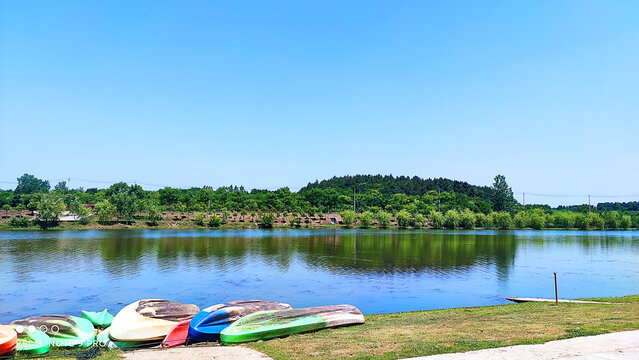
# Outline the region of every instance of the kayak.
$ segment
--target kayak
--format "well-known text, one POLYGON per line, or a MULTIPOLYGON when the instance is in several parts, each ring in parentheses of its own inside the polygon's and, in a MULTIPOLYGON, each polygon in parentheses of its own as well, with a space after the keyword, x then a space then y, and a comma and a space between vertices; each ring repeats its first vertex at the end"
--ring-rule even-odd
POLYGON ((11 327, 4 325, 0 325, 0 355, 8 353, 16 349, 17 342, 17 334, 15 330, 11 327))
POLYGON ((21 325, 8 325, 16 331, 17 335, 17 342, 16 351, 22 354, 38 355, 47 353, 50 349, 51 340, 49 336, 38 329, 32 328, 26 328, 21 325))
POLYGON ((182 345, 186 343, 188 336, 188 331, 191 320, 185 320, 179 323, 170 331, 166 337, 162 342, 160 346, 162 348, 167 348, 182 345))
POLYGON ((102 331, 96 336, 96 340, 99 346, 104 347, 110 349, 129 349, 146 347, 158 345, 158 341, 149 341, 151 342, 143 341, 118 341, 111 339, 110 334, 110 327, 109 327, 102 331))
POLYGON ((151 299, 147 299, 137 301, 124 307, 115 317, 110 328, 110 335, 111 339, 119 341, 140 341, 163 340, 168 334, 179 322, 190 319, 199 312, 199 308, 195 305, 168 301, 169 300, 151 299))
POLYGON ((97 326, 105 327, 109 327, 112 323, 114 316, 108 312, 110 311, 106 310, 99 312, 81 311, 81 317, 88 320, 92 323, 97 326))
POLYGON ((259 311, 276 310, 283 310, 292 309, 289 304, 259 300, 240 300, 211 306, 199 312, 191 321, 188 331, 188 338, 194 341, 215 341, 219 340, 221 331, 228 327, 232 323, 245 316, 259 311))
POLYGON ((44 315, 13 321, 11 325, 21 325, 25 328, 32 326, 45 333, 50 337, 50 345, 56 347, 75 347, 73 346, 87 347, 91 346, 95 337, 95 330, 93 325, 89 320, 69 315, 44 315))
POLYGON ((261 340, 327 328, 357 324, 362 324, 366 321, 359 309, 350 305, 333 305, 286 310, 258 312, 239 319, 221 332, 221 340, 223 344, 234 344, 252 341, 261 340))

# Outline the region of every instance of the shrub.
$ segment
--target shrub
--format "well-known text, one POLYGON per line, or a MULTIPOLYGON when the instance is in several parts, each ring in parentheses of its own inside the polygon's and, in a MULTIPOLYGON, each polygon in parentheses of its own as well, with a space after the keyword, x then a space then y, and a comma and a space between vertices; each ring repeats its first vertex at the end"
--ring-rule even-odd
POLYGON ((492 223, 492 218, 482 213, 477 213, 479 214, 475 214, 476 221, 476 225, 483 228, 492 228, 493 222, 492 223))
POLYGON ((387 212, 381 210, 377 212, 376 217, 378 223, 381 228, 388 228, 390 224, 391 220, 391 215, 387 212))
POLYGON ((475 216, 469 209, 465 209, 461 214, 460 218, 460 222, 461 226, 465 229, 474 229, 476 221, 475 216))
POLYGON ((426 219, 424 215, 417 213, 414 217, 414 227, 420 229, 425 225, 426 221, 426 219))
POLYGON ((578 228, 583 230, 587 230, 589 226, 588 221, 586 217, 583 213, 576 213, 574 216, 574 226, 578 228))
POLYGON ((545 225, 546 221, 546 218, 544 213, 543 210, 539 210, 537 209, 530 215, 529 220, 529 224, 531 228, 538 230, 542 229, 545 225))
POLYGON ((290 219, 289 223, 291 227, 300 227, 301 225, 301 218, 297 217, 290 219))
POLYGON ((575 224, 575 219, 577 214, 574 214, 569 212, 563 211, 559 211, 554 214, 553 219, 554 226, 558 228, 562 228, 567 229, 571 228, 576 225, 575 224))
POLYGON ((433 211, 432 213, 431 211, 430 218, 431 224, 433 228, 438 229, 442 228, 444 224, 444 217, 441 213, 437 211, 433 211))
POLYGON ((157 226, 160 220, 162 220, 162 213, 159 208, 155 205, 154 206, 153 204, 148 207, 147 212, 147 218, 151 225, 153 226, 157 226))
POLYGON ((94 209, 97 215, 99 222, 104 223, 112 221, 116 213, 116 207, 107 200, 103 200, 95 204, 94 209))
POLYGON ((206 222, 206 216, 202 213, 197 213, 195 217, 195 223, 200 226, 204 226, 206 222))
POLYGON ((28 219, 23 217, 11 217, 9 221, 9 225, 10 227, 19 228, 25 228, 31 226, 32 222, 28 219))
POLYGON ((587 217, 587 222, 588 220, 589 227, 601 230, 603 230, 605 226, 605 224, 604 220, 599 214, 595 213, 589 213, 587 217))
POLYGON ((215 215, 214 215, 209 218, 208 225, 210 227, 218 227, 223 223, 223 219, 215 215))
POLYGON ((354 222, 355 222, 356 218, 356 217, 355 213, 352 210, 349 210, 342 212, 341 215, 343 222, 346 227, 351 227, 354 222))
POLYGON ((631 227, 632 221, 631 217, 628 215, 623 215, 620 220, 619 223, 619 227, 622 229, 628 229, 631 227))
POLYGON ((271 213, 266 213, 261 216, 259 226, 260 228, 269 229, 273 227, 274 217, 275 216, 271 213))
POLYGON ((632 218, 632 227, 635 228, 639 228, 639 214, 635 214, 632 218))
POLYGON ((359 218, 360 225, 361 227, 366 228, 370 227, 374 219, 374 215, 371 211, 366 211, 360 215, 360 220, 359 218))
POLYGON ((454 229, 458 227, 460 222, 460 216, 458 212, 454 210, 448 210, 444 216, 444 225, 445 227, 450 229, 454 229))
POLYGON ((516 213, 514 217, 513 218, 513 224, 515 228, 517 228, 521 229, 527 227, 529 223, 529 218, 527 213, 523 211, 519 211, 521 212, 516 213))
POLYGON ((619 221, 620 223, 619 213, 616 211, 609 211, 604 214, 604 219, 605 227, 609 229, 616 229, 620 226, 619 221))
POLYGON ((494 212, 490 214, 493 219, 493 224, 500 229, 509 229, 511 225, 512 221, 511 215, 509 213, 505 212, 494 212))
POLYGON ((396 214, 397 223, 400 228, 405 228, 409 226, 411 217, 409 213, 405 210, 402 210, 396 214))

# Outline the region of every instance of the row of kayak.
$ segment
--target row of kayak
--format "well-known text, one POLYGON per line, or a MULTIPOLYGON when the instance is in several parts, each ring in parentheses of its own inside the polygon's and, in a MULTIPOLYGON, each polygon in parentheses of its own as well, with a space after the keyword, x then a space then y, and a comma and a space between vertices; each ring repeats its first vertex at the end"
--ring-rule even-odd
POLYGON ((293 309, 289 304, 260 300, 243 300, 214 305, 201 310, 195 305, 156 299, 144 299, 125 306, 115 317, 106 310, 102 312, 82 312, 80 317, 68 315, 46 315, 17 320, 8 325, 0 325, 0 355, 13 351, 29 354, 44 354, 52 347, 88 347, 94 345, 124 349, 153 346, 172 347, 192 342, 219 341, 223 344, 234 344, 267 339, 326 328, 365 323, 364 317, 357 307, 349 305, 324 306, 293 309), (96 335, 95 327, 104 329, 96 335))

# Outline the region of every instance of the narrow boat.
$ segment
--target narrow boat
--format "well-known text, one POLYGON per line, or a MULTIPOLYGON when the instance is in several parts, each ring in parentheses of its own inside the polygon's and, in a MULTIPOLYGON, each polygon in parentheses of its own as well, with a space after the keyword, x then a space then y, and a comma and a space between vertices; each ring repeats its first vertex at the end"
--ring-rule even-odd
POLYGON ((95 330, 93 325, 89 320, 69 315, 45 315, 41 316, 31 317, 14 321, 10 324, 17 325, 21 325, 27 329, 32 326, 48 335, 51 341, 50 345, 56 347, 87 347, 91 346, 95 337, 95 330))
POLYGON ((47 353, 50 349, 51 338, 43 332, 35 328, 30 328, 19 325, 8 325, 16 331, 17 335, 17 341, 16 352, 21 354, 38 355, 47 353))
POLYGON ((333 305, 286 310, 258 312, 239 319, 221 332, 221 340, 223 344, 234 344, 267 339, 327 328, 357 324, 363 324, 365 320, 360 310, 350 305, 333 305))
POLYGON ((111 339, 110 334, 110 326, 99 333, 96 337, 97 345, 103 347, 110 349, 130 349, 147 347, 156 346, 160 343, 156 340, 148 341, 119 341, 111 339))
POLYGON ((81 311, 81 317, 90 321, 96 326, 109 327, 112 323, 114 316, 106 309, 101 312, 81 311))
POLYGON ((219 340, 221 331, 240 318, 259 311, 280 310, 285 310, 293 308, 289 304, 260 300, 240 300, 211 306, 201 311, 191 320, 188 332, 188 339, 195 341, 215 341, 219 340))
POLYGON ((188 331, 191 320, 185 320, 179 323, 172 329, 170 331, 166 337, 162 342, 160 346, 162 348, 167 348, 182 345, 186 343, 188 336, 188 331))
POLYGON ((16 349, 17 342, 17 334, 15 330, 11 327, 4 325, 0 325, 0 355, 9 353, 16 349))
POLYGON ((110 328, 110 335, 111 339, 119 341, 140 341, 163 340, 167 335, 179 322, 190 319, 199 312, 199 308, 195 305, 168 301, 169 300, 151 299, 147 299, 137 301, 124 307, 115 317, 110 328))

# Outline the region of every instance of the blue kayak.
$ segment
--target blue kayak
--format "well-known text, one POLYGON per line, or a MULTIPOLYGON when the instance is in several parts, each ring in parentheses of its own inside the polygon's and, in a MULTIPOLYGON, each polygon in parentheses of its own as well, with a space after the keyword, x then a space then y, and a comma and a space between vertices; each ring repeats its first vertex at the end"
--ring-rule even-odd
POLYGON ((188 338, 193 341, 201 342, 206 341, 216 341, 220 339, 220 333, 232 323, 245 316, 259 311, 280 310, 287 310, 292 308, 289 304, 259 300, 240 300, 211 306, 197 313, 190 323, 188 331, 188 338))

